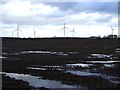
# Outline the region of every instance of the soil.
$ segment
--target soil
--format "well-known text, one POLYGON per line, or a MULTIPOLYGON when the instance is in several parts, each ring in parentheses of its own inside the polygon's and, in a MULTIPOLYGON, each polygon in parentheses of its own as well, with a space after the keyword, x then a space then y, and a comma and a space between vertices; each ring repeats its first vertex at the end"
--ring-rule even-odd
MULTIPOLYGON (((116 49, 120 47, 120 39, 99 39, 79 38, 2 38, 2 51, 3 57, 7 57, 2 59, 2 71, 5 72, 19 73, 26 74, 30 74, 36 76, 40 76, 46 79, 60 81, 63 83, 73 85, 80 85, 88 88, 89 89, 98 89, 98 90, 102 88, 111 90, 120 88, 120 84, 114 84, 100 77, 91 77, 74 75, 70 73, 65 73, 62 71, 56 70, 52 70, 48 68, 46 68, 50 70, 41 71, 43 70, 35 70, 27 69, 27 67, 34 66, 44 66, 55 65, 64 66, 65 64, 72 63, 76 63, 91 60, 93 61, 97 59, 98 60, 112 60, 108 58, 89 58, 87 57, 91 54, 99 54, 97 53, 104 54, 108 54, 113 56, 111 57, 118 57, 116 58, 112 58, 113 61, 114 60, 120 60, 120 53, 116 53, 116 49), (20 53, 24 51, 43 51, 62 52, 66 53, 71 52, 77 52, 79 53, 64 55, 60 55, 41 53, 28 53, 26 54, 20 53)), ((3 81, 2 86, 3 84, 3 90, 6 89, 4 90, 11 88, 15 89, 20 88, 25 88, 29 90, 33 89, 34 87, 29 86, 29 85, 26 81, 12 79, 3 75, 3 81)), ((118 65, 114 68, 108 68, 102 69, 101 67, 97 67, 101 73, 105 73, 109 75, 111 75, 120 76, 120 72, 119 62, 118 65)), ((41 90, 48 89, 44 87, 40 87, 42 88, 38 88, 41 90)), ((63 70, 68 69, 70 68, 64 68, 65 69, 63 70)), ((76 68, 80 70, 82 69, 80 68, 76 68)))

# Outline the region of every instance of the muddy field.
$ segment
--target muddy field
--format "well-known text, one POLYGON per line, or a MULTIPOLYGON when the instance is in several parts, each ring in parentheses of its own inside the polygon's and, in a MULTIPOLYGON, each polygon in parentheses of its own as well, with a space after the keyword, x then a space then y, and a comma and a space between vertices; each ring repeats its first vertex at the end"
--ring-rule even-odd
POLYGON ((10 89, 17 89, 40 90, 54 90, 58 89, 62 90, 66 89, 77 90, 86 90, 107 89, 112 90, 120 88, 120 43, 119 45, 120 39, 98 39, 76 38, 44 38, 28 39, 22 38, 24 39, 16 38, 2 38, 2 72, 0 72, 1 75, 2 73, 3 79, 3 83, 2 81, 3 86, 3 90, 10 89))

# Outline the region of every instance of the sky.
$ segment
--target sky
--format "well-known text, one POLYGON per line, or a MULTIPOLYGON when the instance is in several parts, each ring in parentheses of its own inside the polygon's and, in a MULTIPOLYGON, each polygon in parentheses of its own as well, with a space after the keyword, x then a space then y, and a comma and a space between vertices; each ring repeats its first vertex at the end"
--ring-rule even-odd
POLYGON ((17 37, 17 31, 14 31, 18 28, 17 27, 19 23, 19 37, 23 38, 24 37, 34 37, 34 31, 35 33, 35 37, 64 37, 64 30, 62 29, 65 22, 67 29, 65 29, 65 37, 73 37, 73 30, 75 31, 74 36, 75 37, 81 37, 100 36, 104 37, 102 36, 110 35, 112 31, 111 26, 114 29, 112 33, 118 35, 118 0, 83 0, 71 0, 65 1, 67 0, 62 1, 56 0, 48 0, 44 1, 40 0, 0 0, 0 36, 5 37, 17 37))

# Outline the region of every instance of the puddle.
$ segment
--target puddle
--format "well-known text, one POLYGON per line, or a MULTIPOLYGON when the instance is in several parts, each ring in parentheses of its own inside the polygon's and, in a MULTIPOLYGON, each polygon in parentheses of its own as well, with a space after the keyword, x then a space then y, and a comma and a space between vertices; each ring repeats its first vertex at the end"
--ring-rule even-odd
POLYGON ((23 51, 20 53, 25 54, 35 53, 38 54, 53 54, 58 55, 67 56, 69 54, 62 52, 58 52, 46 51, 23 51))
POLYGON ((39 70, 48 70, 45 68, 37 68, 31 67, 27 67, 27 69, 39 70))
POLYGON ((52 68, 59 68, 63 66, 42 66, 40 67, 52 68))
POLYGON ((64 52, 58 52, 46 51, 23 51, 19 53, 5 53, 2 55, 14 55, 27 54, 52 54, 56 55, 67 56, 68 54, 64 52))
POLYGON ((40 67, 27 67, 27 69, 38 70, 43 70, 41 71, 50 70, 56 70, 63 71, 63 68, 59 66, 42 66, 40 67))
POLYGON ((116 51, 116 53, 120 53, 120 48, 117 48, 116 51))
POLYGON ((88 72, 86 71, 65 71, 67 72, 75 75, 84 76, 94 76, 92 75, 97 76, 100 74, 88 72))
POLYGON ((110 58, 111 56, 111 55, 99 54, 89 54, 91 55, 87 58, 110 58))
POLYGON ((69 55, 67 54, 62 52, 58 52, 57 55, 65 56, 69 55))
POLYGON ((25 54, 30 53, 37 53, 46 54, 55 53, 57 52, 45 51, 22 51, 21 53, 25 54))
POLYGON ((1 53, 4 55, 8 55, 8 53, 1 53))
POLYGON ((102 77, 109 80, 109 81, 113 83, 120 84, 120 78, 118 77, 109 76, 105 75, 100 76, 102 77))
POLYGON ((120 48, 115 49, 118 51, 120 51, 120 48))
POLYGON ((67 52, 70 54, 78 54, 80 52, 67 52))
POLYGON ((0 59, 7 58, 7 57, 0 56, 0 59))
POLYGON ((110 63, 108 64, 117 63, 115 62, 119 63, 120 61, 87 61, 85 62, 94 63, 103 63, 107 64, 110 63))
POLYGON ((110 76, 103 74, 97 73, 93 73, 85 71, 66 71, 67 74, 67 72, 73 74, 73 75, 86 76, 99 76, 110 81, 110 82, 120 84, 120 78, 118 77, 110 76))
POLYGON ((115 64, 104 64, 104 66, 110 68, 115 66, 115 64))
POLYGON ((27 81, 29 84, 30 85, 37 88, 40 87, 53 88, 82 88, 82 87, 74 85, 70 85, 62 84, 61 82, 52 80, 48 80, 42 79, 42 77, 33 76, 26 74, 24 74, 10 73, 3 72, 1 73, 6 75, 4 76, 9 76, 11 78, 15 78, 16 80, 20 80, 27 81))
POLYGON ((59 52, 47 51, 23 51, 20 53, 25 54, 35 53, 38 54, 51 54, 63 56, 66 56, 70 54, 77 54, 79 52, 59 52))
POLYGON ((80 52, 60 52, 48 51, 23 51, 19 53, 8 53, 10 54, 6 53, 3 53, 3 55, 14 55, 27 54, 51 54, 55 55, 66 56, 70 54, 76 54, 80 52))
POLYGON ((20 53, 11 53, 8 55, 20 55, 20 53))
POLYGON ((87 64, 78 63, 74 64, 66 64, 66 66, 77 67, 75 66, 84 67, 89 67, 93 65, 94 64, 87 64))
POLYGON ((90 66, 95 66, 93 65, 97 63, 101 63, 106 67, 111 68, 115 66, 115 64, 111 64, 118 61, 107 61, 109 62, 103 61, 86 61, 88 62, 95 63, 93 64, 84 64, 80 63, 72 64, 67 64, 65 65, 73 68, 77 66, 77 67, 90 68, 90 66), (104 63, 105 63, 105 64, 104 65, 104 63))

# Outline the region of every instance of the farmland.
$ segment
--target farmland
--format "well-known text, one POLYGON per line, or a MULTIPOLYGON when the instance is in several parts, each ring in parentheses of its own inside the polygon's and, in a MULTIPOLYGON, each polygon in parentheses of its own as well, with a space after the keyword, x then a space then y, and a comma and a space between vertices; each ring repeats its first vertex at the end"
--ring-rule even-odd
POLYGON ((112 90, 120 88, 120 43, 120 39, 100 39, 78 38, 2 38, 2 71, 1 73, 3 77, 3 90, 7 88, 17 89, 22 87, 28 89, 28 90, 39 89, 41 90, 46 89, 50 90, 59 89, 69 88, 74 89, 95 90, 94 89, 108 88, 112 90), (9 86, 7 85, 10 84, 9 86))

